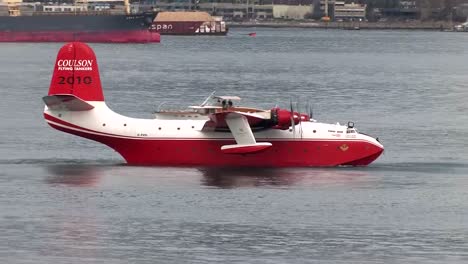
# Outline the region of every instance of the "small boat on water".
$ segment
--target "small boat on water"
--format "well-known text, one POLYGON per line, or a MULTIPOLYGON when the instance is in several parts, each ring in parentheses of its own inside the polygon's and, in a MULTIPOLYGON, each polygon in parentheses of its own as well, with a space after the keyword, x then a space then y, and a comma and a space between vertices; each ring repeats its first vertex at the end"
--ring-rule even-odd
POLYGON ((454 28, 454 30, 458 32, 468 32, 468 20, 467 22, 457 25, 454 28))
POLYGON ((384 149, 381 143, 375 138, 357 131, 352 121, 345 125, 321 123, 313 119, 311 113, 301 113, 293 109, 292 102, 289 110, 276 107, 269 109, 259 109, 254 107, 237 105, 241 98, 235 96, 217 96, 212 93, 201 105, 189 106, 186 110, 166 111, 156 111, 153 119, 141 119, 124 116, 116 113, 107 106, 101 85, 96 57, 92 49, 84 43, 74 42, 63 46, 58 53, 48 95, 42 98, 46 105, 43 114, 46 121, 50 126, 58 130, 102 143, 117 151, 131 165, 181 166, 290 167, 305 166, 365 166, 371 163, 381 155, 384 149))

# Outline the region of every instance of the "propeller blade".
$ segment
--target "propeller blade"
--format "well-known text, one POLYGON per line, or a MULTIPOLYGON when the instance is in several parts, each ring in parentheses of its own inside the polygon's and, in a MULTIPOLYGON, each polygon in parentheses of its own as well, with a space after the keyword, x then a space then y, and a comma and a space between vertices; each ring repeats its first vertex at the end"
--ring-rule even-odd
POLYGON ((313 106, 311 105, 309 105, 309 116, 312 120, 313 118, 313 106))
POLYGON ((302 117, 300 111, 299 97, 296 103, 296 109, 298 109, 299 113, 298 111, 299 117, 299 131, 301 139, 303 138, 302 120, 302 117))
POLYGON ((295 129, 294 114, 293 103, 291 97, 290 99, 290 114, 291 124, 293 135, 294 139, 295 137, 295 129))
POLYGON ((212 98, 216 92, 217 91, 213 91, 205 100, 200 106, 202 107, 206 105, 212 98))

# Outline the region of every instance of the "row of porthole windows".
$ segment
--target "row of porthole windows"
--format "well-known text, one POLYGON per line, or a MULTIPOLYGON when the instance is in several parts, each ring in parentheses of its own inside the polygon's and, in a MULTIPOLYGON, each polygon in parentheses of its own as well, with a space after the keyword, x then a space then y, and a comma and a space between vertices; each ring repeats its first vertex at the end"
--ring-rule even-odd
MULTIPOLYGON (((106 126, 106 123, 103 123, 102 126, 106 126)), ((126 125, 128 124, 123 124, 124 127, 128 126, 126 125)))
MULTIPOLYGON (((128 125, 125 123, 122 125, 125 127, 128 125)), ((162 130, 162 127, 158 127, 158 130, 162 130)), ((106 126, 106 123, 103 123, 102 126, 106 126)), ((313 129, 313 133, 315 133, 318 131, 314 130, 313 129)), ((59 118, 60 117, 63 115, 59 114, 59 118)), ((192 130, 193 129, 196 127, 192 126, 192 130)), ((178 127, 177 130, 180 130, 180 127, 178 127)), ((292 132, 292 129, 289 129, 290 132, 292 132)))
MULTIPOLYGON (((162 130, 162 127, 158 127, 158 130, 162 130)), ((177 130, 180 130, 182 128, 178 127, 177 126, 177 130)), ((102 126, 106 126, 106 123, 103 123, 102 126)), ((127 125, 128 124, 124 124, 122 125, 126 127, 127 125)), ((190 127, 193 129, 196 127, 194 126, 190 127)))
MULTIPOLYGON (((125 127, 128 125, 125 123, 122 125, 125 127)), ((102 126, 106 126, 106 123, 103 123, 102 126)))
MULTIPOLYGON (((162 130, 162 127, 158 127, 158 130, 162 130)), ((177 130, 180 130, 182 128, 178 127, 177 126, 177 130)), ((192 129, 196 128, 194 127, 196 126, 191 126, 192 129)))
MULTIPOLYGON (((162 130, 162 127, 158 127, 158 130, 162 130)), ((102 126, 106 126, 106 123, 103 123, 102 126)), ((314 130, 313 129, 313 133, 315 133, 318 131, 314 130)), ((126 127, 127 125, 128 124, 124 124, 122 125, 126 127)), ((192 130, 193 129, 196 127, 192 126, 192 130)), ((178 127, 177 130, 180 130, 180 127, 178 127)), ((288 130, 291 132, 292 132, 292 129, 288 130)))
MULTIPOLYGON (((158 127, 158 130, 162 130, 162 127, 158 127)), ((103 123, 102 126, 106 126, 106 123, 103 123)), ((314 130, 313 129, 313 133, 315 133, 318 131, 314 130)), ((124 124, 122 125, 126 127, 127 125, 128 124, 124 124)), ((196 127, 192 126, 192 130, 193 129, 196 127)), ((180 130, 180 127, 178 127, 177 130, 180 130)), ((292 129, 288 130, 291 132, 292 132, 292 129)))
MULTIPOLYGON (((318 131, 314 130, 313 129, 313 133, 316 133, 318 131)), ((288 130, 291 132, 294 130, 290 129, 288 130)))
MULTIPOLYGON (((105 127, 106 125, 106 123, 102 123, 102 126, 105 127)), ((58 114, 58 117, 62 117, 62 114, 58 114)), ((126 127, 127 125, 128 124, 124 123, 123 126, 126 127)), ((158 130, 162 130, 162 127, 159 127, 158 130)), ((178 127, 177 130, 179 130, 182 128, 178 127)), ((192 126, 192 129, 196 128, 194 127, 196 126, 192 126)))

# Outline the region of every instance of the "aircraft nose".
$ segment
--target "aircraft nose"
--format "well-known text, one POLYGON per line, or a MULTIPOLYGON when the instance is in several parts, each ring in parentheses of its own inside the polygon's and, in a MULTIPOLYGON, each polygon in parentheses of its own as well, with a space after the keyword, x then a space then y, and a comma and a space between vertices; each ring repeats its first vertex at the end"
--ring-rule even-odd
POLYGON ((378 144, 378 145, 382 150, 383 151, 384 150, 384 146, 383 145, 380 141, 378 137, 376 137, 375 140, 378 144))
POLYGON ((384 151, 384 147, 382 143, 381 144, 381 140, 377 137, 374 138, 374 137, 364 134, 360 133, 364 138, 376 148, 379 153, 380 151, 380 153, 384 151))

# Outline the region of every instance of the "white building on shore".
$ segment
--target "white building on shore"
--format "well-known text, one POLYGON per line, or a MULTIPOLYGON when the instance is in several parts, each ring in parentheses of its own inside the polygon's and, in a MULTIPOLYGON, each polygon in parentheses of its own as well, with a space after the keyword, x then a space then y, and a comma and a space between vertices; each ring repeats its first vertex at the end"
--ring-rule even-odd
POLYGON ((320 0, 320 9, 323 15, 328 15, 331 19, 336 20, 362 20, 366 19, 366 14, 367 4, 360 4, 352 2, 351 3, 347 3, 341 0, 320 0))

